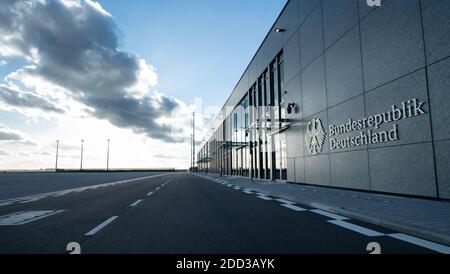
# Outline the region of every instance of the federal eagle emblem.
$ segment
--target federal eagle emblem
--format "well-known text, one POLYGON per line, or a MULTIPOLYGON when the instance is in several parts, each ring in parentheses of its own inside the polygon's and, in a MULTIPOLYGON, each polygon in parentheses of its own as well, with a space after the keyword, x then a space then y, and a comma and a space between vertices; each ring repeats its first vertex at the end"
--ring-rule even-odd
POLYGON ((323 145, 325 141, 325 136, 326 134, 323 128, 321 120, 317 118, 315 118, 310 121, 307 126, 305 135, 305 139, 306 145, 308 150, 311 155, 316 155, 318 154, 322 151, 323 145))

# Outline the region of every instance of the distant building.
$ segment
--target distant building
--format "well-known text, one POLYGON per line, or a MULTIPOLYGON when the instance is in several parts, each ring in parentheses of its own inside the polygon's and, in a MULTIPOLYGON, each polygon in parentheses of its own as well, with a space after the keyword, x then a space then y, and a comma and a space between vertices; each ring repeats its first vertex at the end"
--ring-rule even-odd
POLYGON ((431 197, 450 199, 450 20, 450 1, 384 0, 380 7, 367 5, 367 0, 291 0, 286 5, 217 117, 197 154, 199 169, 211 172, 270 180, 431 197))

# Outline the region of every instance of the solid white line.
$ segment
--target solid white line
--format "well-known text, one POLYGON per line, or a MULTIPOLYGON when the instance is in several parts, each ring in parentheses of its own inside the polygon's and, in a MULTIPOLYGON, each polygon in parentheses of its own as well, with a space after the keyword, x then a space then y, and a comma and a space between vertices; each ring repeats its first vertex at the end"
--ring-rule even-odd
POLYGON ((350 219, 336 214, 332 213, 317 209, 313 209, 315 210, 310 210, 310 211, 324 216, 329 217, 336 220, 346 220, 350 219))
POLYGON ((52 197, 58 197, 63 196, 72 192, 74 191, 72 190, 66 190, 62 191, 56 194, 51 196, 52 197))
POLYGON ((26 203, 33 202, 40 200, 47 197, 45 197, 45 196, 43 197, 37 197, 25 200, 18 202, 20 204, 26 203))
POLYGON ((262 195, 257 195, 258 198, 265 200, 274 200, 272 198, 262 195))
POLYGON ((109 224, 115 220, 119 216, 113 216, 111 217, 93 229, 84 235, 87 236, 91 236, 95 234, 109 224))
POLYGON ((142 199, 140 199, 136 201, 129 206, 132 207, 133 207, 137 205, 141 202, 142 202, 142 199))
POLYGON ((148 196, 151 196, 154 192, 150 192, 146 195, 148 196))
POLYGON ((330 220, 328 222, 339 226, 353 231, 370 237, 382 236, 386 235, 384 234, 379 232, 360 226, 353 224, 340 220, 330 220))
POLYGON ((290 201, 282 199, 276 199, 276 201, 278 201, 284 204, 295 204, 295 202, 290 201))
POLYGON ((296 206, 292 204, 281 204, 281 206, 297 211, 306 211, 306 209, 296 206))
POLYGON ((65 210, 43 210, 39 211, 22 211, 14 213, 4 216, 0 216, 0 226, 20 225, 28 223, 48 217, 64 211, 65 210))
POLYGON ((436 243, 418 238, 408 235, 400 233, 396 233, 392 234, 388 234, 388 236, 393 238, 407 242, 416 245, 441 253, 446 254, 450 254, 450 247, 436 243))
MULTIPOLYGON (((89 188, 87 187, 81 187, 85 189, 81 190, 79 188, 75 188, 69 189, 43 193, 38 194, 41 196, 45 196, 46 198, 63 196, 63 195, 77 191, 79 192, 89 188)), ((158 174, 156 175, 147 176, 143 177, 139 177, 127 180, 111 182, 112 183, 107 183, 99 185, 99 188, 104 187, 110 185, 114 183, 116 184, 120 184, 138 181, 152 178, 164 176, 166 174, 158 174)), ((25 196, 8 199, 4 200, 0 200, 0 203, 12 202, 16 203, 17 202, 32 199, 37 196, 35 195, 28 195, 30 196, 25 196)))
POLYGON ((6 202, 4 203, 0 203, 0 207, 3 206, 7 206, 13 204, 12 202, 6 202))

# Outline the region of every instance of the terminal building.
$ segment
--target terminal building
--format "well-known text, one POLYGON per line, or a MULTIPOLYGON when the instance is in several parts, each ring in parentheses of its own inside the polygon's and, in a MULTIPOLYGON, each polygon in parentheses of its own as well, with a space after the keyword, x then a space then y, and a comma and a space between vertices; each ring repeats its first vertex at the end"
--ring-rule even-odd
POLYGON ((450 199, 450 0, 383 0, 380 6, 374 5, 378 1, 356 0, 289 0, 280 14, 210 128, 196 155, 198 170, 286 183, 285 182, 435 198, 450 199))

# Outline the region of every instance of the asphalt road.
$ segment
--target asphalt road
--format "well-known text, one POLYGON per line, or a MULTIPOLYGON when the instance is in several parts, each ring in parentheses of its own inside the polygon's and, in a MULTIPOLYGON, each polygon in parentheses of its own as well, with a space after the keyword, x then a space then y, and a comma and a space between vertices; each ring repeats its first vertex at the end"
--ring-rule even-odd
POLYGON ((70 241, 79 243, 82 253, 131 253, 222 254, 267 253, 274 254, 297 253, 369 253, 366 249, 369 243, 376 242, 380 245, 382 253, 433 253, 434 251, 385 235, 396 232, 352 220, 340 220, 338 216, 325 216, 306 207, 278 200, 226 186, 188 173, 169 173, 125 183, 91 188, 50 197, 42 197, 38 200, 17 202, 0 206, 0 216, 4 216, 23 211, 64 210, 53 215, 20 225, 5 225, 5 222, 16 222, 21 218, 13 217, 0 219, 0 253, 68 253, 65 248, 70 241), (346 224, 365 229, 360 232, 345 228, 346 224), (374 231, 381 234, 371 235, 374 231))
POLYGON ((37 172, 24 173, 16 172, 4 172, 0 174, 0 200, 13 198, 36 194, 61 190, 72 188, 105 183, 120 180, 147 176, 157 174, 161 174, 161 172, 99 172, 91 173, 75 172, 71 173, 37 172))

